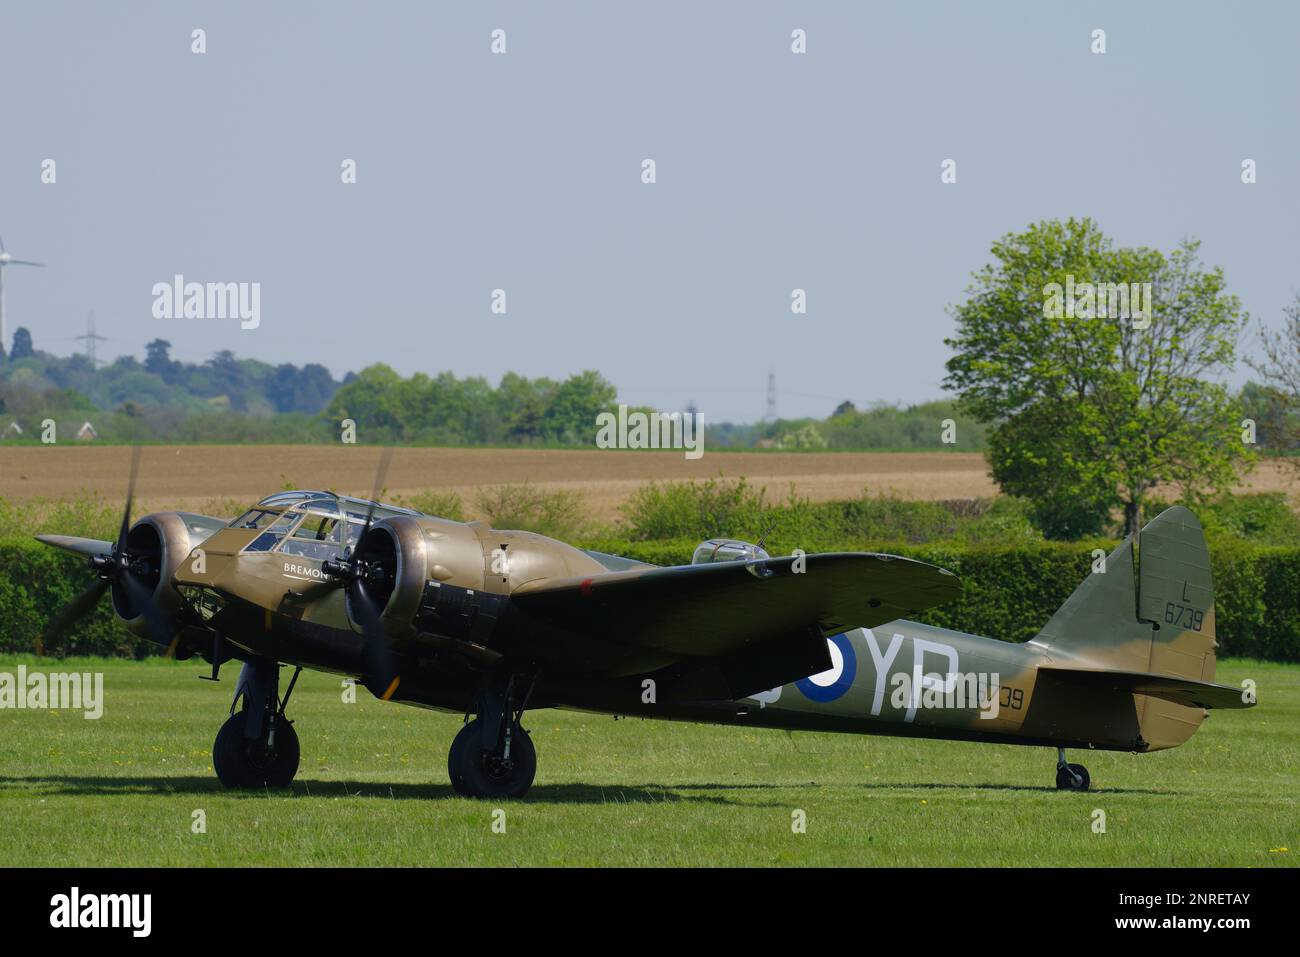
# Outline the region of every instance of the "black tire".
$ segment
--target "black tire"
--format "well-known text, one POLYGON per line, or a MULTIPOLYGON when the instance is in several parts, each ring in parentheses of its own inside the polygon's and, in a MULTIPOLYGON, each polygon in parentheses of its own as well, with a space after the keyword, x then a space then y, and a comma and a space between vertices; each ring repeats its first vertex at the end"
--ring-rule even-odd
POLYGON ((1057 767, 1056 787, 1060 790, 1088 791, 1090 784, 1090 779, 1088 771, 1084 766, 1077 764, 1069 764, 1068 767, 1057 767))
POLYGON ((530 788, 536 773, 536 752, 528 733, 518 723, 512 726, 510 761, 506 763, 498 753, 481 749, 481 721, 476 718, 463 726, 453 742, 449 755, 449 775, 455 792, 470 797, 493 798, 522 798, 530 788))
POLYGON ((465 787, 461 766, 464 759, 463 754, 467 741, 470 736, 465 733, 466 723, 454 738, 448 754, 448 774, 451 785, 455 793, 461 796, 470 796, 465 787))
POLYGON ((282 715, 276 715, 274 752, 268 752, 264 740, 250 740, 243 737, 247 716, 242 709, 224 723, 215 740, 213 750, 213 762, 218 778, 225 787, 243 789, 272 787, 279 788, 288 787, 296 775, 300 759, 300 745, 292 724, 282 715))

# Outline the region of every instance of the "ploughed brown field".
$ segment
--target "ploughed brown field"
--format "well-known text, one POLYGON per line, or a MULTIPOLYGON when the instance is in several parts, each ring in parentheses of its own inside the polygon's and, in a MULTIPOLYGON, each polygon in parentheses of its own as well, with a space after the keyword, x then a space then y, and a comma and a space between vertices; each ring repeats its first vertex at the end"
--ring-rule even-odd
MULTIPOLYGON (((853 453, 709 452, 696 461, 686 460, 682 452, 635 452, 611 450, 575 450, 402 448, 395 451, 386 480, 386 497, 407 496, 430 488, 455 489, 469 505, 476 487, 526 483, 541 487, 574 489, 582 494, 594 519, 615 518, 618 506, 637 486, 649 481, 745 477, 751 484, 768 488, 769 499, 783 499, 792 483, 799 494, 815 501, 850 499, 867 491, 923 501, 996 495, 982 454, 953 452, 853 453)), ((180 446, 144 446, 137 497, 144 508, 197 508, 218 498, 250 502, 284 488, 319 488, 366 496, 371 493, 380 449, 361 446, 180 446)), ((128 477, 130 449, 124 446, 0 446, 0 496, 19 503, 36 499, 72 499, 86 494, 120 500, 128 477)), ((1300 490, 1292 469, 1266 460, 1242 484, 1243 491, 1287 491, 1295 501, 1300 490)))

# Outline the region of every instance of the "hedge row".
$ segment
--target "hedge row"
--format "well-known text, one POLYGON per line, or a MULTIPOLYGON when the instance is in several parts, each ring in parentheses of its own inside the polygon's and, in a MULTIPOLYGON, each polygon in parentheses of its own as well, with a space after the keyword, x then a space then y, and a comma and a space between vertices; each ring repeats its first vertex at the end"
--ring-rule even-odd
MULTIPOLYGON (((957 601, 925 612, 919 619, 935 625, 1017 642, 1031 638, 1090 570, 1092 548, 1114 546, 1110 542, 1040 543, 1005 546, 943 544, 871 547, 938 564, 955 572, 963 579, 963 592, 957 601)), ((1256 546, 1242 540, 1220 540, 1211 545, 1220 654, 1300 662, 1300 547, 1256 546)), ((26 539, 0 539, 0 652, 30 654, 44 625, 92 579, 81 559, 26 539)), ((154 646, 136 639, 115 621, 106 599, 67 636, 44 650, 47 654, 141 656, 156 652, 154 646)), ((658 564, 689 563, 695 540, 680 539, 660 542, 591 541, 586 546, 658 564)), ((862 542, 846 544, 841 550, 862 550, 862 542)))
MULTIPOLYGON (((40 634, 61 608, 95 580, 85 559, 30 540, 32 539, 0 539, 0 652, 29 654, 35 651, 40 634)), ((90 655, 142 657, 155 647, 129 633, 112 614, 109 600, 106 596, 91 613, 68 634, 45 648, 45 653, 59 656, 90 655)))

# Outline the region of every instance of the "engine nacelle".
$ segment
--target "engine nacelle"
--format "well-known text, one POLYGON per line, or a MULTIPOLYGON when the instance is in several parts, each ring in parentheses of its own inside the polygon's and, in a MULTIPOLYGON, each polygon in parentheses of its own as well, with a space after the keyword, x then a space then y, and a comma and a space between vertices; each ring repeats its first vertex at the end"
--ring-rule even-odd
MULTIPOLYGON (((416 615, 430 569, 428 544, 423 520, 412 516, 395 516, 376 522, 364 537, 363 548, 354 555, 354 559, 383 569, 383 578, 366 583, 366 590, 382 609, 380 616, 386 631, 397 636, 410 627, 416 615)), ((349 609, 349 617, 357 631, 361 628, 349 609)))
MULTIPOLYGON (((394 640, 423 632, 491 653, 509 594, 531 580, 601 574, 611 570, 595 558, 569 545, 529 532, 492 529, 483 522, 462 523, 428 516, 390 516, 373 524, 355 558, 364 566, 364 591, 380 609, 380 619, 386 633, 394 640)), ((348 615, 354 631, 363 632, 349 603, 348 615)))
MULTIPOLYGON (((157 512, 142 517, 128 530, 127 551, 131 555, 138 579, 150 590, 151 600, 167 620, 173 619, 181 607, 181 598, 171 585, 172 576, 191 550, 225 524, 223 520, 185 512, 157 512)), ((129 595, 117 581, 110 588, 113 611, 132 633, 145 638, 152 638, 143 609, 135 607, 129 595)))

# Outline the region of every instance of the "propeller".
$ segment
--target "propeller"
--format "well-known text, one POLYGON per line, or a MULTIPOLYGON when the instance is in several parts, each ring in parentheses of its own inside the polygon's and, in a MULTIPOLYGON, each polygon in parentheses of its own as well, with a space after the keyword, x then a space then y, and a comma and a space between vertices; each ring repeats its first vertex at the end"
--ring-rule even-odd
POLYGON ((44 654, 45 643, 64 634, 82 618, 93 610, 107 590, 114 589, 119 609, 129 608, 144 616, 148 638, 160 644, 168 644, 175 628, 153 599, 152 589, 142 579, 151 572, 148 555, 133 555, 128 549, 128 537, 131 525, 130 518, 141 453, 140 446, 134 446, 132 452, 127 497, 116 542, 111 543, 61 536, 36 536, 42 542, 88 556, 87 566, 96 572, 97 580, 93 582, 57 614, 37 640, 37 654, 44 654))
POLYGON ((363 529, 354 545, 348 547, 338 559, 325 561, 322 565, 322 572, 343 583, 349 616, 360 626, 363 637, 363 665, 367 687, 382 700, 389 700, 397 689, 400 679, 381 619, 383 605, 374 592, 373 586, 386 580, 391 573, 382 563, 366 558, 366 544, 371 533, 377 501, 382 493, 385 478, 392 456, 392 448, 385 448, 380 455, 373 493, 370 500, 363 529))

